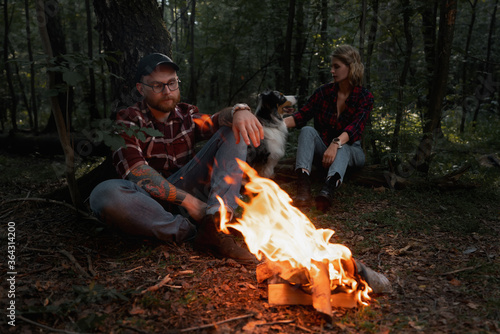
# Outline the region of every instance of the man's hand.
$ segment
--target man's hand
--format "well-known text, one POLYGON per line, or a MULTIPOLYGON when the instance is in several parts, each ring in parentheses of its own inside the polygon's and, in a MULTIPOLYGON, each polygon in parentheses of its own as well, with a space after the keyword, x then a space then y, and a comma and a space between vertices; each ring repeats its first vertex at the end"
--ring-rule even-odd
POLYGON ((204 218, 207 206, 206 203, 187 193, 184 199, 180 205, 184 208, 185 208, 188 213, 192 218, 198 222, 199 222, 204 218))
POLYGON ((248 106, 243 108, 239 108, 234 112, 232 122, 232 128, 236 139, 236 143, 239 143, 240 139, 240 134, 246 144, 250 145, 251 142, 256 148, 260 145, 260 141, 264 139, 264 130, 262 125, 254 114, 253 114, 248 106))

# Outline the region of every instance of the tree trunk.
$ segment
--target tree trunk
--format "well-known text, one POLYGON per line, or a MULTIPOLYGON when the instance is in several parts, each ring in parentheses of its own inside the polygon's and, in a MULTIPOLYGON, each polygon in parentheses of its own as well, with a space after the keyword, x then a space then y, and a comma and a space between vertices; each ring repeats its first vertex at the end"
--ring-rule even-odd
MULTIPOLYGON (((328 66, 330 62, 329 56, 333 50, 329 50, 328 43, 329 38, 328 37, 328 9, 329 11, 328 4, 328 0, 321 0, 320 19, 321 17, 320 28, 320 38, 321 44, 319 48, 320 52, 320 57, 324 58, 324 59, 328 66)), ((326 83, 328 79, 328 74, 324 71, 319 70, 319 81, 322 83, 326 83)))
POLYGON ((469 65, 468 67, 470 44, 471 40, 476 17, 476 9, 478 0, 474 0, 471 4, 471 19, 467 35, 465 48, 464 52, 464 56, 462 72, 462 115, 459 130, 460 133, 463 133, 465 129, 465 122, 468 109, 466 97, 467 87, 468 87, 467 82, 469 65))
POLYGON ((424 54, 427 67, 428 78, 428 84, 429 90, 432 84, 431 78, 434 72, 435 61, 436 57, 436 20, 438 5, 438 0, 429 2, 433 5, 428 7, 426 0, 422 5, 421 9, 422 23, 422 29, 424 44, 424 54))
POLYGON ((371 61, 378 29, 379 2, 378 0, 372 0, 371 4, 373 15, 371 22, 370 29, 368 35, 367 52, 365 56, 365 62, 364 60, 365 68, 365 83, 366 87, 371 88, 371 61))
MULTIPOLYGON (((44 8, 45 20, 44 24, 46 27, 54 59, 50 60, 54 62, 52 65, 63 67, 65 66, 62 57, 63 55, 67 54, 66 39, 62 26, 60 13, 61 7, 57 0, 40 0, 40 5, 43 4, 44 8)), ((63 69, 56 72, 52 72, 54 76, 54 90, 59 90, 58 97, 58 104, 66 120, 70 120, 74 106, 74 94, 73 87, 68 86, 63 79, 63 69), (61 87, 66 87, 66 90, 61 90, 61 87)), ((50 133, 58 131, 54 112, 51 113, 48 122, 42 132, 45 133, 50 133)), ((70 129, 71 124, 64 124, 70 129)))
POLYGON ((295 32, 295 51, 293 76, 294 78, 292 86, 289 91, 285 91, 285 94, 296 94, 300 96, 305 96, 307 93, 307 80, 304 75, 303 72, 304 65, 303 60, 304 52, 306 48, 307 40, 307 35, 305 32, 306 30, 304 20, 304 8, 305 0, 298 0, 297 3, 296 17, 295 32))
MULTIPOLYGON (((90 115, 90 120, 94 120, 99 118, 99 113, 97 108, 96 99, 96 86, 95 75, 93 66, 90 66, 88 70, 89 74, 89 90, 86 97, 87 102, 89 107, 90 115)), ((87 52, 89 60, 92 61, 93 59, 93 36, 92 15, 90 4, 90 0, 85 0, 86 19, 87 35, 87 52)))
POLYGON ((361 11, 361 15, 359 27, 360 29, 359 46, 359 50, 360 56, 363 62, 364 62, 365 58, 365 50, 364 46, 365 42, 366 19, 367 13, 366 14, 367 8, 367 0, 362 0, 361 11))
POLYGON ((113 75, 110 79, 111 83, 113 105, 111 110, 115 112, 136 102, 140 99, 140 95, 136 92, 134 78, 138 61, 144 56, 153 52, 163 53, 171 57, 171 37, 164 24, 158 4, 155 0, 134 1, 124 0, 94 0, 93 4, 97 19, 97 27, 102 37, 105 51, 109 55, 108 66, 113 75))
MULTIPOLYGON (((365 64, 364 77, 364 84, 369 90, 371 87, 371 61, 378 29, 379 1, 377 0, 372 0, 371 5, 373 14, 368 35, 367 51, 365 57, 364 66, 365 64)), ((369 134, 373 132, 372 127, 372 116, 371 114, 367 121, 367 125, 365 131, 369 135, 364 137, 370 138, 368 144, 366 140, 363 140, 363 149, 366 149, 366 145, 370 144, 372 151, 372 158, 374 162, 379 163, 381 159, 377 145, 374 137, 369 134)))
MULTIPOLYGON (((110 116, 110 114, 108 108, 108 100, 110 97, 108 96, 107 87, 107 80, 103 77, 105 76, 101 76, 100 81, 101 90, 100 91, 100 102, 101 100, 103 110, 102 114, 103 118, 106 118, 110 116)), ((98 44, 99 50, 100 55, 102 56, 103 52, 103 45, 102 38, 103 37, 99 36, 98 44)), ((106 71, 104 62, 101 62, 100 71, 101 73, 105 73, 106 71)))
POLYGON ((391 152, 397 152, 399 148, 399 138, 404 109, 404 94, 407 76, 409 71, 413 45, 413 38, 411 32, 411 24, 412 10, 410 6, 409 0, 402 0, 401 2, 403 14, 403 23, 406 42, 406 48, 404 52, 404 64, 399 78, 398 87, 398 108, 396 116, 395 126, 391 146, 391 152))
POLYGON ((296 0, 290 0, 288 3, 289 6, 288 11, 287 25, 285 39, 283 58, 284 81, 282 91, 287 92, 291 91, 291 61, 292 53, 291 51, 292 47, 293 29, 295 22, 296 0))
POLYGON ((163 20, 165 20, 165 12, 166 0, 162 0, 161 3, 161 11, 163 20))
POLYGON ((6 74, 6 79, 9 87, 10 97, 11 97, 10 104, 10 111, 12 126, 12 128, 15 132, 17 129, 17 110, 18 100, 14 86, 12 73, 10 68, 8 52, 9 48, 9 41, 8 37, 9 33, 9 26, 8 1, 4 0, 4 31, 5 31, 3 47, 4 54, 3 55, 4 63, 6 74))
POLYGON ((30 107, 31 113, 33 120, 33 124, 32 128, 34 132, 38 132, 38 113, 37 98, 35 86, 35 79, 36 75, 34 67, 33 53, 32 49, 31 40, 30 17, 29 5, 29 1, 25 0, 25 15, 26 25, 27 45, 28 57, 30 64, 30 107))
POLYGON ((195 41, 195 33, 196 19, 195 21, 196 13, 196 0, 191 0, 191 6, 189 24, 189 32, 188 39, 189 51, 190 73, 190 85, 188 93, 188 98, 189 102, 195 105, 197 104, 197 90, 198 80, 196 70, 196 63, 195 58, 196 54, 195 41))
POLYGON ((457 11, 457 0, 442 0, 440 8, 440 15, 439 32, 436 50, 438 51, 436 60, 436 64, 432 82, 431 92, 429 98, 429 102, 426 114, 424 120, 424 133, 428 134, 432 134, 436 129, 440 128, 440 122, 442 113, 441 109, 444 96, 445 96, 448 79, 449 65, 454 32, 454 28, 457 11))
MULTIPOLYGON (((65 161, 65 170, 66 178, 73 205, 78 209, 83 209, 83 203, 80 197, 76 180, 75 174, 74 151, 70 141, 69 128, 65 123, 63 114, 59 104, 59 99, 55 96, 51 96, 50 101, 55 122, 60 141, 64 151, 65 161)), ((49 34, 47 29, 49 25, 42 24, 38 24, 42 43, 49 62, 54 57, 49 34)), ((41 1, 36 3, 37 11, 37 16, 42 22, 46 22, 46 18, 45 14, 46 8, 42 7, 45 4, 41 1)), ((54 72, 49 70, 48 73, 49 76, 48 89, 54 89, 56 82, 56 76, 54 72)))
POLYGON ((481 83, 480 87, 476 93, 477 103, 472 122, 474 128, 476 125, 479 112, 481 105, 490 95, 494 94, 495 90, 494 85, 492 81, 492 74, 490 60, 491 62, 491 50, 493 41, 492 37, 494 34, 495 29, 496 15, 499 1, 495 0, 495 4, 491 15, 490 26, 488 36, 487 51, 485 65, 483 63, 484 73, 486 73, 486 77, 480 76, 481 83))
POLYGON ((14 65, 16 77, 18 82, 18 86, 17 90, 18 92, 21 96, 21 100, 24 104, 26 108, 28 115, 30 128, 33 129, 33 119, 31 111, 31 106, 25 90, 24 82, 20 74, 18 63, 15 57, 16 52, 15 51, 12 47, 11 43, 9 41, 9 48, 12 56, 11 57, 11 61, 12 59, 14 65))
POLYGON ((442 104, 446 91, 448 77, 449 63, 453 38, 455 21, 457 12, 457 0, 442 0, 440 8, 439 31, 437 45, 434 49, 436 50, 436 63, 431 67, 435 70, 432 78, 427 108, 424 113, 423 137, 420 142, 417 152, 408 166, 401 170, 407 173, 412 172, 416 170, 424 173, 428 173, 434 139, 440 132, 440 122, 442 114, 442 104))

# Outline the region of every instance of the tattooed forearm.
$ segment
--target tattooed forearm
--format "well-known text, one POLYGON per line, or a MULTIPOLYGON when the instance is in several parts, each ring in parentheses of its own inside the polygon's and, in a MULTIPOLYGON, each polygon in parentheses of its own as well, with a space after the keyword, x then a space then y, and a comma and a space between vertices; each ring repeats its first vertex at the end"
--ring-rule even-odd
POLYGON ((127 178, 138 185, 150 194, 157 199, 180 205, 186 196, 186 192, 177 188, 166 180, 162 175, 148 165, 141 165, 131 170, 131 171, 127 178))

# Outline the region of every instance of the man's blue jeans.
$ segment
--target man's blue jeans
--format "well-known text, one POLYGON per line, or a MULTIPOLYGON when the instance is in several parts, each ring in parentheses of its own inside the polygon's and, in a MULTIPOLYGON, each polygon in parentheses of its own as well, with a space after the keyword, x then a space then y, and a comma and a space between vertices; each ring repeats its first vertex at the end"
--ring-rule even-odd
MULTIPOLYGON (((103 182, 96 186, 90 196, 90 206, 95 215, 102 221, 108 225, 119 229, 129 234, 154 237, 164 241, 181 243, 194 237, 196 233, 196 226, 189 221, 187 213, 180 207, 158 202, 144 190, 131 181, 119 179, 111 179, 103 182)), ((206 214, 216 214, 219 210, 220 204, 216 198, 217 195, 222 198, 226 206, 233 209, 237 207, 235 198, 239 196, 242 177, 242 172, 235 158, 246 161, 247 146, 242 139, 237 145, 231 127, 221 127, 189 163, 167 178, 170 183, 207 203, 207 209, 206 214)))
MULTIPOLYGON (((311 173, 313 164, 315 161, 321 166, 321 160, 327 147, 323 142, 316 129, 310 126, 305 126, 300 131, 298 142, 296 161, 296 169, 305 169, 311 173)), ((339 177, 342 183, 348 166, 355 167, 362 167, 365 162, 365 156, 359 140, 350 145, 346 144, 337 150, 337 154, 334 161, 327 170, 327 179, 337 173, 341 176, 339 177)))

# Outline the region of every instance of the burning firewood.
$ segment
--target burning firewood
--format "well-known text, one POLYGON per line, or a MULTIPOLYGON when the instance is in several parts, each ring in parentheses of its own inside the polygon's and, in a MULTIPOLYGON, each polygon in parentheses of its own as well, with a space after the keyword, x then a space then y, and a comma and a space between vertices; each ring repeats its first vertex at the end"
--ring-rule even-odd
MULTIPOLYGON (((266 261, 257 267, 257 282, 268 281, 268 299, 270 304, 302 304, 311 305, 320 312, 330 317, 332 316, 332 307, 354 307, 367 304, 370 299, 368 293, 372 291, 366 282, 358 273, 357 267, 349 249, 343 245, 331 243, 330 240, 335 232, 329 229, 317 229, 301 211, 291 205, 291 198, 272 180, 259 177, 256 172, 245 163, 238 161, 242 169, 250 179, 245 186, 250 198, 249 204, 237 198, 238 203, 243 209, 243 215, 234 222, 221 221, 222 232, 232 228, 241 232, 250 251, 260 260, 265 257, 266 261)), ((221 213, 225 210, 221 200, 221 213)))
MULTIPOLYGON (((303 268, 301 269, 293 268, 285 262, 279 262, 265 261, 257 266, 256 273, 258 283, 268 282, 268 302, 272 305, 311 305, 318 311, 328 316, 332 316, 332 307, 354 308, 358 306, 358 303, 349 290, 335 285, 334 290, 331 290, 331 284, 327 270, 328 264, 323 263, 319 263, 319 270, 315 277, 311 277, 307 270, 303 268)), ((351 263, 352 271, 350 272, 354 274, 354 267, 351 263)))
POLYGON ((313 261, 314 265, 313 268, 314 268, 311 272, 312 296, 312 300, 313 306, 317 311, 322 313, 331 317, 332 315, 330 281, 328 267, 328 261, 324 261, 320 262, 316 261, 313 261))

